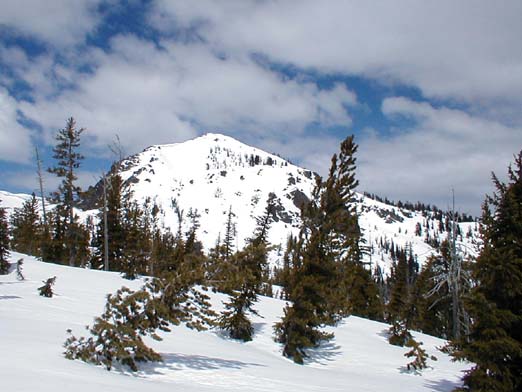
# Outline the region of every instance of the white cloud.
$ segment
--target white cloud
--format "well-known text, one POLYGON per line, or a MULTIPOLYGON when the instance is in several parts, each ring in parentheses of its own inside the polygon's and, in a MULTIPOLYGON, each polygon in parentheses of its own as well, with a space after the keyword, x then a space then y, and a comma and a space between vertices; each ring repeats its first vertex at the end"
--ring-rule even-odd
MULTIPOLYGON (((35 102, 24 102, 19 106, 25 115, 41 124, 47 132, 46 141, 61 127, 68 116, 75 116, 78 124, 88 129, 85 135, 94 145, 104 147, 117 133, 130 153, 152 144, 173 142, 190 138, 203 130, 225 130, 258 134, 301 133, 309 123, 320 122, 324 125, 350 125, 351 119, 345 108, 357 104, 357 97, 343 85, 334 85, 330 90, 320 89, 315 83, 288 79, 263 67, 247 56, 219 57, 206 46, 199 44, 182 44, 171 41, 161 41, 162 48, 130 36, 120 36, 113 39, 111 53, 96 51, 87 54, 92 60, 95 70, 92 74, 67 75, 67 79, 75 82, 74 88, 58 89, 54 98, 46 85, 38 89, 48 94, 35 94, 35 102)), ((39 59, 34 65, 36 70, 48 70, 39 59)), ((30 66, 27 73, 35 81, 34 70, 30 66)))
POLYGON ((444 108, 436 108, 428 103, 419 103, 403 97, 394 97, 384 100, 382 107, 383 113, 388 116, 404 117, 413 122, 413 126, 405 130, 397 130, 389 136, 378 135, 374 132, 369 132, 360 140, 359 169, 362 189, 397 199, 420 200, 435 203, 442 208, 447 207, 450 199, 450 190, 454 187, 461 209, 477 214, 486 193, 490 193, 492 189, 490 175, 493 170, 501 177, 506 173, 507 167, 522 145, 522 128, 511 128, 496 122, 475 117, 459 110, 444 108))
POLYGON ((97 23, 96 12, 99 1, 83 0, 54 0, 50 1, 32 0, 24 0, 21 4, 20 0, 3 0, 0 15, 0 27, 11 29, 14 33, 38 39, 46 43, 58 46, 70 45, 82 41, 86 34, 94 29, 97 23))
POLYGON ((399 97, 385 99, 381 109, 389 119, 407 117, 414 125, 407 129, 393 129, 390 135, 374 131, 358 139, 361 145, 359 155, 361 188, 395 198, 428 200, 443 206, 452 185, 468 210, 475 212, 488 188, 490 170, 502 173, 521 143, 522 119, 519 108, 522 104, 522 53, 520 49, 522 2, 505 0, 501 5, 481 0, 427 3, 410 0, 395 2, 352 2, 333 0, 326 4, 312 0, 296 2, 247 0, 235 2, 157 0, 148 20, 167 34, 154 43, 129 36, 113 37, 107 50, 93 48, 62 50, 63 46, 80 43, 101 21, 96 2, 58 0, 50 4, 34 0, 23 7, 11 0, 3 3, 0 27, 51 44, 48 52, 33 58, 15 47, 0 48, 0 60, 13 74, 0 75, 0 84, 10 87, 19 78, 31 86, 31 101, 17 102, 4 91, 1 95, 0 120, 7 124, 0 133, 8 142, 0 144, 1 160, 25 161, 30 154, 30 133, 16 123, 17 109, 43 126, 45 142, 52 143, 56 130, 64 126, 66 118, 74 115, 79 126, 87 127, 83 142, 92 148, 87 154, 99 154, 118 133, 128 154, 151 144, 186 140, 203 131, 224 131, 242 140, 280 154, 323 174, 339 141, 324 129, 330 126, 351 126, 353 120, 346 109, 363 104, 344 84, 335 84, 327 90, 319 87, 314 77, 357 75, 386 84, 405 84, 418 88, 431 103, 422 103, 399 97), (273 61, 309 76, 291 78, 265 66, 253 58, 273 61), (467 110, 447 109, 449 102, 467 110), (77 71, 87 63, 92 73, 77 71), (58 64, 55 53, 67 60, 58 64), (317 124, 317 134, 310 130, 317 124))
POLYGON ((24 163, 28 162, 31 156, 32 145, 30 132, 17 122, 18 115, 17 110, 18 103, 14 100, 4 88, 0 87, 0 160, 20 163, 24 163))
POLYGON ((522 87, 522 53, 520 49, 522 2, 516 0, 499 3, 483 0, 422 2, 411 0, 388 2, 362 2, 335 0, 325 3, 311 0, 298 2, 268 1, 215 2, 210 0, 197 2, 159 0, 151 21, 166 32, 190 27, 212 46, 228 53, 263 53, 275 61, 326 72, 361 75, 387 82, 400 81, 420 88, 426 96, 473 101, 502 99, 520 104, 522 87))

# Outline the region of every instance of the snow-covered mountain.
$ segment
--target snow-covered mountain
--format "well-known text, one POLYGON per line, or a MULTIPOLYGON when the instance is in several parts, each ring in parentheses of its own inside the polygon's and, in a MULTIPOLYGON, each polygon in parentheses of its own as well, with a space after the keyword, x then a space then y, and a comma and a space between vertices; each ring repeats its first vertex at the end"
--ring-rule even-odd
MULTIPOLYGON (((178 206, 186 215, 190 208, 199 212, 201 226, 198 236, 207 248, 214 246, 219 235, 223 235, 229 209, 233 211, 237 232, 237 246, 241 247, 254 230, 256 217, 262 215, 269 195, 275 196, 277 212, 269 237, 272 244, 284 247, 286 239, 291 232, 297 234, 300 223, 300 205, 309 198, 315 184, 315 173, 295 165, 280 157, 242 143, 225 135, 210 133, 183 143, 153 146, 125 160, 122 164, 121 175, 136 199, 141 202, 149 199, 161 208, 161 223, 175 231, 178 226, 178 219, 174 206, 178 206)), ((378 264, 387 272, 391 263, 391 246, 410 247, 421 263, 434 251, 433 245, 436 240, 441 241, 448 236, 447 215, 431 211, 415 211, 387 204, 358 193, 356 199, 368 251, 365 261, 378 264)), ((459 224, 460 235, 458 241, 464 253, 474 252, 478 226, 473 222, 459 224)), ((190 222, 186 218, 182 224, 187 231, 190 222)))
MULTIPOLYGON (((299 231, 301 204, 309 199, 315 183, 315 173, 295 165, 280 157, 242 143, 225 135, 210 133, 183 143, 152 146, 122 161, 120 173, 128 189, 139 203, 145 202, 156 203, 160 209, 159 224, 176 232, 179 220, 177 210, 182 212, 182 228, 188 232, 190 221, 187 216, 190 210, 195 211, 200 215, 200 228, 197 235, 207 249, 214 246, 219 236, 223 237, 228 213, 232 211, 237 233, 237 247, 242 247, 246 238, 252 235, 257 217, 263 214, 267 199, 271 194, 275 199, 277 208, 275 219, 269 234, 270 241, 277 249, 270 259, 275 263, 280 260, 288 235, 299 231)), ((398 247, 411 250, 421 264, 432 254, 436 253, 434 245, 449 237, 449 216, 441 211, 429 209, 425 206, 393 205, 357 192, 356 200, 366 244, 365 261, 373 266, 379 265, 386 274, 392 263, 392 248, 398 247)), ((459 222, 457 243, 464 257, 477 251, 478 234, 478 223, 469 222, 459 222)), ((0 191, 1 204, 9 211, 20 206, 31 196, 0 191)), ((83 220, 96 214, 95 205, 96 195, 100 195, 101 183, 90 189, 91 202, 85 205, 86 211, 77 211, 83 220)))
MULTIPOLYGON (((148 200, 160 207, 159 224, 176 232, 179 220, 176 207, 183 212, 182 226, 186 232, 191 224, 187 216, 190 210, 199 212, 201 225, 197 235, 207 249, 214 245, 219 236, 223 236, 229 209, 233 213, 237 234, 237 246, 241 247, 254 230, 256 218, 262 214, 269 196, 275 197, 277 208, 276 216, 269 235, 272 245, 281 245, 280 250, 272 255, 273 262, 277 263, 289 233, 298 233, 300 221, 300 207, 310 196, 315 183, 315 173, 297 166, 280 157, 242 143, 225 135, 210 133, 183 143, 152 146, 122 162, 120 173, 132 195, 140 203, 148 200)), ((358 193, 356 199, 367 250, 365 262, 381 266, 384 271, 388 271, 392 261, 392 248, 410 249, 422 264, 428 256, 435 252, 433 245, 447 238, 449 231, 448 216, 439 211, 387 204, 358 193)), ((459 223, 458 243, 464 255, 475 252, 478 233, 477 223, 472 222, 459 223)), ((9 208, 21 204, 27 195, 11 195, 4 192, 0 195, 9 208)), ((95 200, 101 185, 91 188, 91 201, 95 200)), ((85 208, 94 207, 93 202, 85 208)))
MULTIPOLYGON (((444 345, 443 340, 413 331, 416 341, 421 341, 428 354, 437 356, 438 361, 428 360, 429 367, 418 374, 407 372, 406 364, 412 360, 403 356, 409 349, 390 345, 385 338, 388 325, 352 316, 327 329, 335 333, 335 339, 311 351, 305 365, 297 365, 283 356, 281 345, 273 341, 272 325, 281 318, 285 301, 261 296, 255 306, 260 316, 252 315, 255 331, 253 341, 245 343, 229 339, 218 330, 198 332, 180 326, 167 333, 161 333, 164 341, 158 342, 147 338, 147 343, 163 356, 164 362, 140 364, 140 372, 131 374, 123 368, 108 372, 103 368, 65 359, 62 345, 67 336, 66 329, 72 329, 75 335, 86 335, 85 325, 92 324, 94 318, 103 312, 106 294, 114 292, 123 285, 135 290, 144 282, 140 279, 132 281, 125 280, 117 273, 89 270, 39 262, 35 258, 12 252, 11 263, 23 257, 25 281, 17 280, 15 272, 0 276, 0 375, 3 391, 29 391, 52 392, 73 389, 78 392, 97 391, 223 391, 284 391, 288 392, 323 391, 449 391, 460 385, 460 377, 469 364, 451 362, 449 356, 436 349, 444 345), (53 276, 57 276, 53 299, 39 296, 37 290, 42 281, 53 276)), ((219 311, 225 298, 222 294, 210 293, 214 310, 219 311)))
MULTIPOLYGON (((271 193, 275 194, 277 209, 274 224, 270 233, 270 240, 276 244, 284 240, 289 232, 297 230, 299 222, 299 206, 310 196, 314 183, 314 176, 312 172, 293 165, 279 157, 246 145, 230 137, 211 133, 183 143, 153 146, 125 160, 122 164, 121 175, 136 199, 141 202, 148 198, 159 206, 162 212, 161 222, 175 231, 178 226, 178 217, 173 206, 178 206, 184 213, 185 218, 191 208, 199 213, 201 226, 198 236, 206 247, 213 246, 224 229, 229 209, 233 212, 237 233, 237 246, 242 247, 245 239, 251 235, 255 226, 255 218, 262 215, 268 198, 271 193)), ((190 224, 189 219, 183 219, 183 225, 187 229, 190 224)))

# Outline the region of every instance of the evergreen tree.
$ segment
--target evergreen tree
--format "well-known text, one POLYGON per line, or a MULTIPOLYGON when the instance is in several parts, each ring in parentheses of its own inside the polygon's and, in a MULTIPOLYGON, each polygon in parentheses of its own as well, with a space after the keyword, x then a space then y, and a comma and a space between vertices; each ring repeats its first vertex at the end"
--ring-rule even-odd
MULTIPOLYGON (((107 220, 108 250, 108 262, 110 271, 122 271, 123 257, 123 253, 126 241, 123 225, 123 206, 122 202, 123 198, 123 180, 119 174, 112 174, 108 177, 107 194, 107 207, 106 215, 107 220)), ((105 227, 103 217, 103 209, 99 215, 99 223, 92 243, 94 250, 91 260, 91 268, 96 269, 103 269, 104 265, 105 243, 104 239, 105 233, 105 227)))
MULTIPOLYGON (((252 276, 245 276, 246 272, 242 272, 243 275, 239 279, 243 281, 237 290, 231 292, 228 302, 225 303, 225 309, 221 314, 217 321, 217 325, 222 329, 228 332, 229 336, 233 339, 248 341, 252 340, 253 329, 252 324, 248 317, 248 313, 258 315, 257 311, 252 307, 257 300, 256 292, 252 288, 251 280, 252 276)), ((238 252, 240 258, 242 252, 238 252)))
POLYGON ((406 344, 406 347, 410 347, 412 349, 403 355, 409 358, 413 358, 413 360, 407 364, 408 371, 414 370, 415 372, 419 372, 423 369, 428 368, 427 362, 428 358, 434 361, 438 359, 434 356, 429 357, 425 350, 420 346, 424 343, 418 342, 411 337, 406 344))
POLYGON ((411 329, 418 330, 431 335, 447 339, 449 336, 451 329, 449 292, 441 277, 447 272, 448 265, 443 257, 437 256, 431 256, 425 263, 414 285, 411 290, 411 316, 409 323, 411 329))
POLYGON ((264 214, 257 218, 257 224, 253 236, 249 239, 246 248, 232 255, 231 262, 235 272, 229 277, 228 287, 234 287, 230 293, 230 299, 225 305, 225 310, 218 320, 218 325, 229 333, 231 338, 246 341, 252 340, 253 328, 247 314, 257 314, 252 305, 257 301, 257 295, 261 292, 263 281, 268 279, 267 263, 268 242, 267 238, 274 212, 274 195, 268 199, 264 214))
POLYGON ((405 252, 399 252, 398 261, 395 263, 391 278, 393 282, 391 289, 390 300, 387 306, 387 322, 391 324, 389 340, 391 344, 402 346, 407 342, 410 316, 409 312, 410 308, 410 289, 408 283, 408 267, 405 252))
POLYGON ((399 257, 397 262, 393 264, 391 274, 389 279, 391 280, 390 300, 387 305, 387 316, 386 320, 390 323, 395 320, 399 320, 404 318, 404 312, 406 309, 409 298, 409 294, 407 276, 407 265, 405 257, 399 257))
POLYGON ((6 210, 0 206, 0 274, 7 274, 9 271, 9 267, 10 265, 7 259, 10 254, 8 249, 9 241, 9 237, 6 210))
POLYGON ((361 263, 350 263, 346 268, 346 281, 349 304, 348 312, 354 315, 374 320, 382 321, 384 312, 383 299, 377 283, 372 277, 370 272, 361 263))
POLYGON ((208 273, 209 277, 209 282, 219 291, 230 294, 237 288, 237 283, 234 279, 237 267, 232 260, 234 249, 234 243, 236 236, 235 223, 233 220, 234 215, 230 206, 225 227, 225 235, 222 243, 218 237, 216 245, 210 252, 209 257, 209 269, 208 273))
POLYGON ((476 284, 472 290, 469 310, 473 322, 467 342, 461 342, 462 348, 456 356, 463 357, 476 364, 464 377, 464 390, 481 391, 517 391, 522 389, 522 210, 522 150, 515 158, 515 165, 508 168, 508 184, 501 182, 493 175, 496 192, 484 202, 482 219, 483 227, 482 231, 483 247, 474 266, 473 273, 476 284))
POLYGON ((41 229, 39 221, 38 206, 38 202, 34 193, 33 193, 31 198, 24 202, 23 207, 14 209, 13 213, 11 216, 11 234, 12 238, 11 242, 13 250, 23 253, 33 255, 40 255, 40 251, 41 229))
POLYGON ((281 268, 276 268, 274 272, 274 283, 282 287, 282 294, 281 292, 282 299, 289 299, 289 293, 292 292, 293 288, 290 284, 294 281, 292 277, 293 273, 297 268, 296 263, 299 259, 297 252, 301 247, 297 243, 297 238, 290 234, 287 240, 287 244, 283 258, 283 264, 281 268))
POLYGON ((293 304, 285 310, 283 320, 275 326, 277 340, 285 345, 283 351, 284 355, 292 358, 300 364, 306 355, 306 348, 315 346, 322 340, 332 337, 319 331, 320 326, 333 323, 340 318, 353 312, 357 314, 368 315, 379 318, 381 314, 379 293, 368 271, 362 266, 360 245, 362 236, 354 200, 354 191, 358 184, 355 178, 355 167, 357 146, 351 135, 341 143, 339 155, 335 154, 332 158, 328 179, 324 182, 318 177, 311 202, 304 206, 302 213, 303 222, 298 243, 301 249, 293 249, 293 253, 299 258, 293 261, 294 266, 288 295, 293 304))
POLYGON ((65 234, 65 254, 57 261, 66 262, 71 266, 80 264, 77 259, 79 253, 85 253, 85 249, 80 249, 81 245, 83 233, 75 215, 73 209, 80 191, 80 187, 76 185, 77 177, 76 172, 83 157, 78 151, 80 144, 80 137, 84 130, 83 128, 77 130, 75 121, 72 117, 67 120, 65 128, 59 131, 56 136, 56 145, 53 149, 54 154, 53 156, 57 161, 56 166, 48 169, 49 172, 57 175, 62 181, 57 191, 52 194, 53 202, 57 204, 57 218, 61 220, 61 225, 63 225, 65 234))
POLYGON ((120 269, 126 279, 134 279, 140 274, 144 274, 149 263, 151 254, 151 237, 150 226, 147 225, 146 220, 145 213, 136 202, 130 200, 130 195, 127 195, 123 201, 122 232, 122 236, 125 240, 123 249, 121 252, 121 262, 120 269))
POLYGON ((225 234, 222 246, 221 248, 223 260, 228 261, 234 251, 234 241, 236 237, 236 226, 233 220, 234 214, 232 211, 232 207, 230 205, 229 211, 227 215, 227 220, 225 230, 225 234))
POLYGON ((89 329, 91 336, 78 338, 71 335, 65 342, 65 357, 69 359, 79 359, 86 362, 104 365, 109 371, 115 362, 128 366, 133 372, 138 370, 137 362, 156 361, 162 361, 161 356, 145 344, 142 337, 148 336, 156 340, 163 340, 156 332, 161 331, 167 332, 171 331, 171 326, 183 323, 190 329, 203 330, 212 325, 211 318, 216 315, 211 310, 208 296, 195 288, 192 274, 188 271, 167 272, 158 278, 153 278, 138 291, 132 291, 124 286, 114 294, 108 296, 104 313, 99 317, 95 319, 94 325, 89 329))
POLYGON ((304 206, 302 213, 303 226, 301 230, 299 243, 303 248, 299 250, 300 260, 296 262, 292 274, 291 292, 288 293, 292 304, 285 307, 283 319, 274 326, 277 341, 283 344, 283 355, 293 359, 295 363, 303 364, 307 349, 317 346, 321 341, 331 339, 333 335, 325 333, 319 329, 327 323, 332 323, 332 305, 330 301, 333 297, 332 291, 337 278, 337 269, 333 262, 326 257, 324 248, 321 244, 321 233, 319 229, 320 217, 320 210, 319 205, 321 186, 321 180, 318 178, 311 202, 304 206))

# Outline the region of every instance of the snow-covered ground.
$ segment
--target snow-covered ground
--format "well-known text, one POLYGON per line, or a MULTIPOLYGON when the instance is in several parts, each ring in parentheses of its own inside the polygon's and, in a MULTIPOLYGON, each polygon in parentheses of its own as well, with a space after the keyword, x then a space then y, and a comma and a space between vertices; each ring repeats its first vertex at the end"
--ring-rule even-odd
MULTIPOLYGON (((335 339, 315 350, 304 366, 297 365, 281 355, 281 346, 273 341, 272 325, 281 317, 284 301, 262 297, 256 307, 262 317, 254 317, 255 335, 253 342, 242 343, 228 339, 218 331, 195 332, 183 327, 175 327, 171 333, 163 334, 164 341, 150 343, 164 357, 164 362, 142 365, 140 371, 134 374, 121 370, 108 372, 104 368, 65 359, 62 354, 67 328, 77 336, 86 334, 84 326, 92 323, 94 317, 102 313, 106 294, 113 292, 123 285, 137 289, 143 282, 123 280, 118 274, 73 268, 40 262, 33 258, 13 252, 11 258, 13 263, 23 256, 26 281, 18 281, 14 272, 0 277, 0 378, 2 391, 101 391, 242 391, 449 391, 460 384, 459 378, 469 365, 451 362, 450 358, 435 348, 443 345, 444 341, 430 336, 414 333, 416 339, 423 342, 428 353, 437 357, 438 361, 429 361, 430 367, 419 375, 406 372, 405 365, 409 360, 402 355, 408 350, 387 344, 385 333, 388 325, 350 316, 334 328, 335 339), (56 275, 55 295, 52 299, 39 296, 37 290, 43 280, 56 275)), ((212 294, 213 303, 219 309, 224 296, 212 294)))

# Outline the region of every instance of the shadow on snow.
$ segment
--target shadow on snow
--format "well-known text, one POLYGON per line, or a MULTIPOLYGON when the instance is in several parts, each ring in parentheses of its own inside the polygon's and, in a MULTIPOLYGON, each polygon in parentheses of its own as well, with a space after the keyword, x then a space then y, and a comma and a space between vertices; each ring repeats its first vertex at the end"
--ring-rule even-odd
POLYGON ((162 353, 163 362, 157 363, 150 363, 141 365, 141 372, 147 374, 164 374, 164 371, 177 371, 186 369, 201 370, 236 369, 242 369, 247 367, 262 366, 263 365, 235 360, 229 360, 221 358, 211 357, 199 355, 173 354, 173 353, 168 354, 162 353))

